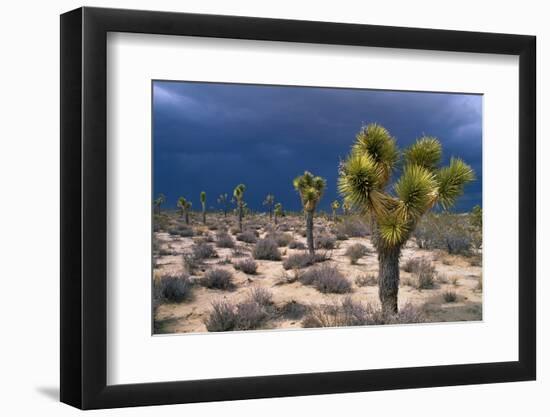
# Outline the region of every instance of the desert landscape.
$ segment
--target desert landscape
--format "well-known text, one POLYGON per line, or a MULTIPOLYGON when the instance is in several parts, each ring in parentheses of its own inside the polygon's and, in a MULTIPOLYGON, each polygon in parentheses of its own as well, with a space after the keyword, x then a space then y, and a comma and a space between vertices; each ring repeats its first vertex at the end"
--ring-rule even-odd
POLYGON ((482 274, 482 99, 481 95, 336 88, 166 81, 155 81, 153 89, 153 144, 152 321, 154 334, 192 333, 409 324, 482 320, 483 279, 482 274))
POLYGON ((221 212, 205 213, 205 223, 200 212, 163 211, 155 213, 153 238, 154 334, 172 333, 342 326, 482 320, 481 215, 479 208, 469 214, 431 214, 426 216, 403 248, 400 261, 399 312, 393 315, 384 314, 380 308, 378 292, 378 257, 371 241, 371 229, 364 217, 354 213, 320 213, 314 218, 315 255, 310 255, 307 249, 304 213, 247 213, 242 220, 242 233, 238 225, 238 213, 231 211, 225 215, 221 212))

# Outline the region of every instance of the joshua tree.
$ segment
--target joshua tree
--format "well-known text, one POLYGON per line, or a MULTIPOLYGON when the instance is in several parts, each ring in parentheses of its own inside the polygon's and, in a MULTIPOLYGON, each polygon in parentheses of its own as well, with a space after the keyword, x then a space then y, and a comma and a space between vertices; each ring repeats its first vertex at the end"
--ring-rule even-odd
POLYGON ((242 223, 244 204, 245 206, 244 200, 243 202, 244 194, 246 188, 244 184, 240 184, 235 187, 233 194, 234 200, 237 206, 238 214, 238 226, 240 231, 242 232, 242 223))
POLYGON ((479 205, 475 205, 472 209, 472 211, 470 217, 471 224, 475 227, 479 228, 480 230, 482 227, 482 209, 479 205))
POLYGON ((306 219, 306 234, 308 249, 310 254, 314 254, 313 225, 313 218, 316 207, 322 196, 326 186, 326 180, 318 176, 315 176, 306 170, 303 175, 295 178, 293 184, 300 196, 306 219))
POLYGON ((332 212, 332 221, 335 222, 336 220, 336 212, 339 207, 340 209, 340 204, 338 200, 334 200, 331 204, 332 212))
POLYGON ((206 224, 206 192, 204 191, 203 190, 200 194, 200 199, 202 207, 202 218, 203 224, 206 224))
POLYGON ((458 158, 451 158, 449 166, 439 167, 443 149, 437 138, 423 136, 403 152, 403 168, 401 176, 394 185, 392 192, 386 189, 400 156, 395 140, 384 127, 376 124, 369 124, 361 129, 347 159, 340 164, 338 186, 340 192, 351 205, 370 218, 373 226, 373 242, 378 254, 379 270, 378 274, 379 296, 384 311, 394 313, 398 311, 399 261, 402 248, 415 228, 422 216, 438 204, 444 209, 449 208, 462 193, 465 185, 474 179, 474 173, 471 167, 458 158))
POLYGON ((220 204, 221 205, 223 209, 224 217, 226 217, 229 206, 229 201, 227 192, 223 194, 220 194, 217 200, 218 204, 220 204))
POLYGON ((263 206, 267 206, 269 213, 270 220, 272 219, 273 215, 273 210, 275 201, 275 197, 271 194, 268 194, 263 202, 263 206))
POLYGON ((343 215, 346 216, 349 212, 351 207, 349 202, 345 199, 344 199, 341 206, 342 207, 343 215))
POLYGON ((280 203, 276 203, 274 207, 274 222, 276 226, 277 224, 277 218, 283 215, 283 211, 282 204, 280 203))
POLYGON ((166 199, 165 195, 161 193, 160 193, 154 201, 154 206, 156 210, 157 214, 161 214, 161 205, 165 203, 166 199))
POLYGON ((180 209, 181 215, 182 216, 186 215, 185 216, 185 221, 188 226, 189 223, 189 212, 192 206, 192 205, 191 201, 187 201, 184 197, 179 197, 177 204, 178 208, 180 209))

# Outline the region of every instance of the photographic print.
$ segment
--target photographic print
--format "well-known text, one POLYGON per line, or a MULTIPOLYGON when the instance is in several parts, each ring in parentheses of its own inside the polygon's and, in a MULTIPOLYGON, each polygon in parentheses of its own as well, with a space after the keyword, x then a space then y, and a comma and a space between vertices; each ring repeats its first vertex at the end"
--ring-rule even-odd
POLYGON ((482 320, 482 94, 430 92, 152 80, 152 104, 153 193, 152 198, 152 309, 154 334, 293 329, 452 322, 482 320))

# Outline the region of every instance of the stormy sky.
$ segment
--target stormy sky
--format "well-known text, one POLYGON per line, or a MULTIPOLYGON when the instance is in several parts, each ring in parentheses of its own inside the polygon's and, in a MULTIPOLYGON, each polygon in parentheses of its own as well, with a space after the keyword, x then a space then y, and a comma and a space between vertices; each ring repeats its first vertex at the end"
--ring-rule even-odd
POLYGON ((443 162, 447 163, 451 156, 461 157, 475 169, 477 180, 467 187, 464 195, 458 200, 454 210, 460 212, 469 210, 476 204, 481 205, 482 185, 482 96, 477 95, 329 88, 274 86, 210 83, 153 81, 153 108, 154 194, 163 193, 167 196, 166 208, 174 208, 178 197, 183 196, 192 201, 194 209, 200 207, 199 193, 206 190, 208 209, 219 209, 215 200, 220 193, 231 194, 238 183, 246 184, 245 202, 254 210, 262 210, 262 202, 266 194, 272 193, 287 210, 301 210, 300 200, 292 185, 293 178, 308 170, 327 179, 327 188, 318 208, 328 212, 330 202, 340 197, 336 187, 338 162, 346 157, 357 133, 363 124, 374 122, 381 124, 396 138, 399 147, 404 148, 423 135, 437 136, 443 144, 443 162))

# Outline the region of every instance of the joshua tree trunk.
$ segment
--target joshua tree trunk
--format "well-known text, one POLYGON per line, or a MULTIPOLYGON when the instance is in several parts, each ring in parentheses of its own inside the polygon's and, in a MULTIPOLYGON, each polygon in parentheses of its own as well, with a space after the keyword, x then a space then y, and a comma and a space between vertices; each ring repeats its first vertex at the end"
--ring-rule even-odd
POLYGON ((335 222, 336 220, 336 211, 337 210, 333 209, 332 214, 332 221, 335 222))
POLYGON ((239 204, 238 213, 238 224, 239 230, 242 234, 242 225, 243 211, 242 206, 243 205, 239 204))
POLYGON ((202 214, 202 218, 203 224, 206 224, 206 212, 203 208, 202 214))
POLYGON ((313 255, 314 253, 313 227, 313 216, 314 212, 312 211, 306 211, 306 234, 307 242, 309 253, 313 255))
POLYGON ((277 214, 275 214, 274 219, 274 224, 277 225, 277 214))
POLYGON ((378 249, 379 273, 378 272, 379 295, 380 301, 384 312, 393 314, 398 312, 398 293, 400 276, 399 265, 399 261, 401 249, 400 247, 385 249, 378 249))
POLYGON ((187 210, 185 213, 185 221, 188 226, 189 224, 189 214, 187 210))

